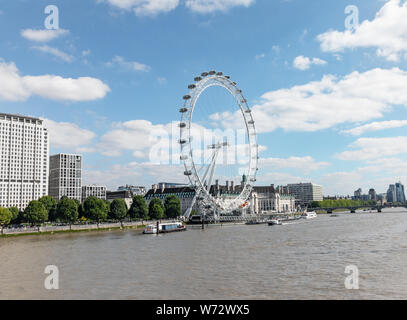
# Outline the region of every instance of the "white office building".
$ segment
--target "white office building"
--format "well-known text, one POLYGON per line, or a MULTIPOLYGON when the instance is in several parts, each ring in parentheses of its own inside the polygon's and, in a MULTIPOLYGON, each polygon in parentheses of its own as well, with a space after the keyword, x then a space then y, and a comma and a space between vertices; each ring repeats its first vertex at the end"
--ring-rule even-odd
POLYGON ((312 201, 323 201, 323 195, 322 186, 314 184, 315 183, 299 183, 297 184, 290 184, 288 185, 289 193, 293 196, 295 197, 296 204, 305 205, 309 204, 312 201))
POLYGON ((84 202, 87 198, 91 196, 104 200, 106 200, 106 186, 90 185, 86 185, 82 186, 82 202, 84 202))
POLYGON ((49 147, 49 141, 48 132, 41 119, 19 115, 8 114, 0 113, 0 149, 1 153, 0 157, 0 207, 18 207, 21 211, 25 209, 30 201, 39 199, 41 197, 47 195, 48 189, 49 147))
POLYGON ((82 156, 77 154, 57 154, 50 157, 49 189, 49 195, 53 197, 55 200, 59 201, 63 196, 80 201, 82 201, 82 156))

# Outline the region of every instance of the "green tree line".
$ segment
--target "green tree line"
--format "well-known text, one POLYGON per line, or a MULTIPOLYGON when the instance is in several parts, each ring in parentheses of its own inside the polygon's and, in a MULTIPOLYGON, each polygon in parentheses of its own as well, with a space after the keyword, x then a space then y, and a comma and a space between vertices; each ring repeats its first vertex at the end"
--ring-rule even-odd
POLYGON ((316 208, 331 208, 350 207, 358 207, 369 206, 373 206, 377 204, 376 201, 371 200, 367 201, 359 200, 337 199, 339 200, 330 200, 316 201, 312 201, 309 205, 309 207, 316 208))
POLYGON ((5 226, 12 224, 18 224, 27 223, 33 226, 38 226, 42 225, 46 222, 57 223, 65 223, 71 225, 79 221, 84 222, 100 223, 109 220, 120 221, 122 225, 124 220, 153 220, 178 218, 181 214, 181 206, 180 201, 175 195, 170 195, 165 200, 163 204, 159 198, 153 198, 148 206, 143 196, 134 196, 132 206, 128 208, 126 202, 122 199, 114 199, 112 202, 94 197, 88 197, 82 204, 77 200, 70 199, 67 197, 62 197, 58 202, 50 196, 45 196, 37 200, 31 201, 23 212, 18 209, 14 207, 10 208, 0 208, 0 220, 1 234, 5 226))

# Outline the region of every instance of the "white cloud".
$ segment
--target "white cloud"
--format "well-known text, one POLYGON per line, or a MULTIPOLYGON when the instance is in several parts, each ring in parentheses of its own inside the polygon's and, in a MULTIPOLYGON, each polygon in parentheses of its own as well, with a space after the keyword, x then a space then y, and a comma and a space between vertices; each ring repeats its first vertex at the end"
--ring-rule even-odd
POLYGON ((382 138, 360 138, 350 145, 351 148, 357 149, 358 150, 345 151, 336 155, 337 158, 341 160, 354 160, 358 161, 375 159, 403 154, 407 153, 407 137, 403 136, 398 137, 382 138))
POLYGON ((168 132, 167 126, 163 125, 153 125, 150 121, 142 120, 134 120, 121 123, 115 123, 113 130, 109 131, 102 136, 99 144, 99 148, 102 154, 108 156, 120 156, 123 151, 132 151, 134 156, 137 158, 147 158, 151 147, 154 141, 156 136, 162 135, 165 136, 168 132))
POLYGON ((399 61, 400 55, 407 52, 407 2, 401 3, 401 0, 390 0, 381 8, 372 21, 367 20, 363 21, 357 29, 353 32, 349 30, 342 32, 335 30, 331 30, 316 37, 321 43, 321 49, 326 52, 342 52, 346 49, 363 48, 376 48, 377 55, 385 57, 388 61, 399 61))
POLYGON ((388 121, 374 122, 360 126, 348 130, 344 130, 340 132, 347 134, 355 135, 356 136, 364 134, 366 132, 378 131, 386 129, 397 128, 407 126, 407 120, 390 120, 392 121, 388 121))
POLYGON ((313 58, 311 59, 307 57, 301 56, 299 56, 294 59, 293 64, 294 68, 301 70, 304 70, 302 71, 309 69, 311 65, 325 65, 327 62, 321 59, 317 58, 313 58))
POLYGON ((279 185, 286 185, 290 183, 298 183, 302 181, 310 181, 309 179, 304 177, 291 175, 292 174, 277 172, 268 172, 264 174, 262 174, 262 170, 260 168, 259 174, 257 177, 257 181, 256 185, 268 185, 272 184, 279 185))
POLYGON ((284 169, 282 168, 298 169, 305 173, 309 173, 310 171, 314 171, 318 170, 331 164, 327 162, 318 162, 310 156, 306 156, 304 157, 300 157, 278 158, 261 158, 259 161, 259 165, 263 168, 267 168, 267 170, 274 169, 284 169))
POLYGON ((69 150, 73 150, 77 152, 89 152, 93 150, 87 146, 92 143, 93 139, 97 136, 95 133, 86 129, 81 128, 77 125, 73 123, 63 122, 56 122, 52 120, 48 119, 44 119, 44 123, 49 132, 50 142, 51 147, 56 148, 60 148, 69 150))
MULTIPOLYGON (((352 123, 363 122, 382 117, 384 113, 390 111, 393 105, 402 105, 407 107, 407 91, 405 90, 407 82, 407 72, 396 68, 391 69, 374 69, 362 73, 355 71, 341 78, 326 74, 320 81, 315 81, 285 89, 268 92, 262 95, 260 103, 253 106, 253 116, 256 122, 256 128, 261 132, 271 132, 279 128, 289 131, 315 131, 330 128, 343 123, 352 123)), ((218 120, 223 127, 232 128, 237 127, 241 120, 241 115, 237 112, 222 115, 223 119, 218 120)))
POLYGON ((143 0, 145 1, 140 1, 139 0, 140 4, 133 8, 134 11, 136 15, 154 15, 171 11, 177 7, 179 3, 179 0, 143 0))
POLYGON ((189 183, 183 173, 183 166, 157 165, 146 163, 131 162, 123 165, 114 165, 106 170, 86 169, 83 170, 83 178, 84 184, 97 184, 106 185, 111 190, 116 190, 119 185, 127 184, 142 185, 148 187, 160 181, 169 181, 177 183, 189 183))
MULTIPOLYGON (((160 13, 164 13, 169 12, 177 8, 180 4, 180 0, 98 0, 98 2, 106 2, 117 8, 125 10, 132 10, 135 14, 140 16, 147 15, 156 15, 160 13)), ((254 0, 185 0, 185 6, 194 12, 203 13, 201 14, 211 13, 217 11, 226 11, 234 7, 239 6, 248 7, 256 1, 254 0)))
POLYGON ((13 62, 7 63, 0 59, 0 99, 10 101, 26 101, 30 96, 35 95, 48 99, 67 101, 89 101, 103 98, 111 89, 99 79, 88 77, 81 77, 76 79, 70 78, 64 78, 54 75, 28 76, 21 76, 17 67, 13 62))
POLYGON ((367 166, 359 168, 358 169, 359 172, 367 174, 372 174, 380 172, 380 173, 384 173, 388 176, 389 175, 398 176, 405 175, 407 171, 407 162, 405 159, 395 158, 384 158, 380 159, 376 159, 367 161, 367 166))
POLYGON ((188 8, 195 12, 202 13, 209 13, 217 11, 226 11, 234 7, 239 6, 249 7, 251 5, 256 1, 254 0, 187 0, 185 4, 188 8))
POLYGON ((28 40, 38 42, 48 42, 55 39, 60 37, 69 33, 69 31, 64 29, 51 30, 45 29, 36 30, 32 29, 26 29, 21 31, 21 36, 27 39, 28 40))
POLYGON ((91 50, 89 49, 87 50, 83 50, 81 54, 82 54, 83 57, 85 57, 91 54, 91 50))
POLYGON ((146 72, 150 71, 151 67, 147 65, 140 63, 136 61, 126 61, 123 57, 119 56, 115 56, 111 61, 104 64, 108 67, 119 66, 125 68, 125 69, 137 72, 146 72))
POLYGON ((117 8, 127 10, 133 10, 136 15, 154 15, 171 11, 176 8, 179 4, 179 0, 100 0, 97 2, 107 2, 111 5, 117 8))
POLYGON ((265 54, 263 53, 259 54, 258 53, 255 57, 256 60, 259 60, 265 58, 265 54))
POLYGON ((366 181, 361 173, 353 171, 349 172, 335 172, 324 175, 320 180, 320 182, 323 187, 323 195, 353 195, 353 191, 362 186, 368 185, 366 181))
POLYGON ((73 56, 59 50, 59 49, 47 46, 48 45, 43 45, 45 46, 33 46, 32 48, 40 51, 46 53, 48 53, 66 62, 72 62, 74 58, 73 56))

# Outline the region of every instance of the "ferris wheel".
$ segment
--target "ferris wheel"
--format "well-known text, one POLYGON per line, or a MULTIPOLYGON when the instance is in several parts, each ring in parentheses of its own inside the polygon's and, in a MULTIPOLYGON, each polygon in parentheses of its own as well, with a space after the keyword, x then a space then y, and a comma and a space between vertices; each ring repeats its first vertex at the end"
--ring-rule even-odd
POLYGON ((185 168, 184 175, 188 177, 191 184, 195 189, 195 196, 189 209, 185 214, 185 219, 189 218, 193 206, 198 201, 200 211, 204 210, 206 215, 211 215, 216 219, 220 216, 248 206, 247 202, 255 182, 258 169, 258 145, 255 124, 251 111, 241 89, 226 75, 221 72, 211 71, 203 73, 194 79, 194 83, 188 86, 189 93, 183 97, 184 105, 179 111, 181 115, 180 127, 180 158, 185 168), (234 185, 234 180, 243 176, 241 183, 234 185), (225 182, 226 186, 222 188, 218 187, 220 181, 225 182), (243 133, 243 140, 238 138, 236 132, 243 133), (236 155, 237 160, 233 159, 236 155))

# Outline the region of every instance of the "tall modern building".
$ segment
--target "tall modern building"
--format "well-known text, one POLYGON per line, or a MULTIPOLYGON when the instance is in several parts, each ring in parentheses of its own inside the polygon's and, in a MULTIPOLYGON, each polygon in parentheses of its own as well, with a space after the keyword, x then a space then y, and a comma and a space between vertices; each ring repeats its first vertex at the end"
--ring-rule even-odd
POLYGON ((392 203, 397 202, 397 198, 395 185, 393 184, 388 186, 390 187, 389 188, 387 192, 387 201, 392 203))
POLYGON ((397 201, 398 202, 402 203, 402 204, 406 203, 406 199, 405 195, 404 186, 401 182, 399 182, 395 184, 396 193, 397 201))
POLYGON ((299 183, 297 184, 290 184, 288 185, 289 193, 293 196, 295 197, 296 203, 296 204, 303 205, 308 205, 310 202, 315 201, 323 201, 322 186, 314 184, 315 183, 299 183))
POLYGON ((377 194, 375 190, 375 189, 372 188, 369 190, 369 194, 370 200, 377 201, 377 194))
POLYGON ((30 201, 35 200, 47 194, 48 188, 49 145, 48 130, 44 127, 42 119, 18 115, 0 113, 0 148, 1 152, 0 159, 0 207, 16 207, 21 210, 25 209, 30 201))
POLYGON ((73 199, 82 200, 82 156, 75 154, 57 154, 50 157, 49 189, 49 195, 58 201, 64 196, 73 199))

